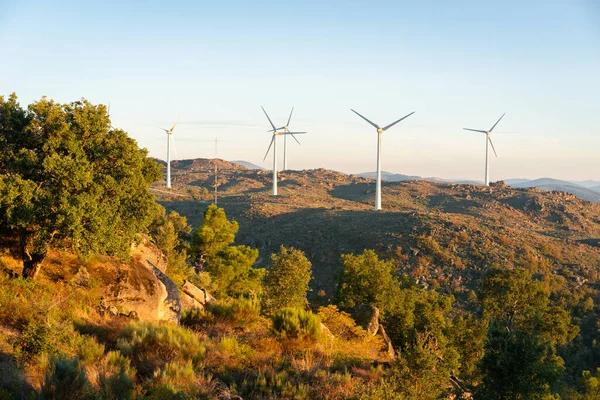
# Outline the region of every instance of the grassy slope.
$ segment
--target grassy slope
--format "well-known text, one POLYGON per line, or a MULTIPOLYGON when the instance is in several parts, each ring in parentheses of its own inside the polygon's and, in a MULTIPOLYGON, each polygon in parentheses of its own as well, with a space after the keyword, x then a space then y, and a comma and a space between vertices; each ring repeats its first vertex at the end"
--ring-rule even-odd
MULTIPOLYGON (((395 259, 399 269, 427 285, 441 286, 442 290, 452 292, 465 292, 474 286, 483 272, 493 264, 508 265, 515 264, 550 269, 576 283, 576 277, 597 283, 600 261, 600 204, 591 203, 569 194, 544 192, 537 189, 518 189, 505 186, 488 187, 435 183, 423 181, 387 182, 383 185, 383 212, 373 212, 374 182, 368 179, 326 170, 287 171, 280 173, 279 196, 270 196, 271 174, 267 171, 249 171, 219 160, 219 205, 241 225, 237 241, 257 247, 262 254, 258 264, 266 267, 269 255, 282 244, 291 245, 304 250, 313 264, 313 294, 322 289, 331 297, 339 271, 339 254, 374 248, 395 259)), ((199 226, 205 208, 212 200, 193 201, 182 196, 169 195, 157 184, 157 198, 164 205, 185 215, 193 226, 199 226)), ((210 188, 214 178, 208 159, 195 162, 206 167, 192 170, 174 168, 174 193, 185 194, 190 185, 210 188)))

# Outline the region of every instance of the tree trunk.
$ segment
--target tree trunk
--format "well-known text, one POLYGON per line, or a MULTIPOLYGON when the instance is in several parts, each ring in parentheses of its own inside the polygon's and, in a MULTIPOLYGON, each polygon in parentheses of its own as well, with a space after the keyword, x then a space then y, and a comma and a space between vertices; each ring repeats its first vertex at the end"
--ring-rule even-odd
POLYGON ((28 250, 28 246, 29 238, 26 234, 22 233, 20 236, 20 248, 21 256, 23 263, 22 277, 28 279, 34 279, 39 271, 41 263, 45 257, 46 253, 32 253, 28 250))
POLYGON ((30 259, 23 259, 23 264, 22 277, 28 279, 34 279, 39 271, 41 261, 43 260, 43 256, 35 256, 30 259))

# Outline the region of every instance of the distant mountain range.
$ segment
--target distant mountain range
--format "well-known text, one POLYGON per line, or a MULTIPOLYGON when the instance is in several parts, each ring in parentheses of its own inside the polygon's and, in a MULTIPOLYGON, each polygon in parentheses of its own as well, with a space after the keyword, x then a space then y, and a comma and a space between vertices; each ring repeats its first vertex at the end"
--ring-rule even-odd
MULTIPOLYGON (((507 179, 503 181, 508 185, 517 188, 530 188, 534 187, 544 191, 560 191, 573 194, 585 200, 600 203, 600 181, 586 180, 588 181, 567 181, 549 178, 534 179, 536 180, 524 179, 507 179)), ((382 180, 393 182, 412 180, 421 180, 442 183, 469 184, 481 185, 482 181, 464 180, 453 180, 434 177, 424 177, 390 173, 382 170, 382 180)), ((366 178, 375 179, 377 172, 366 172, 357 174, 357 176, 366 178)))
POLYGON ((244 166, 245 167, 248 169, 253 170, 264 170, 264 168, 262 167, 247 161, 241 160, 233 160, 232 163, 244 166))
MULTIPOLYGON (((382 180, 392 182, 396 182, 412 180, 421 180, 433 182, 444 183, 469 184, 481 185, 483 182, 462 179, 456 180, 445 179, 434 177, 426 177, 414 176, 399 174, 391 173, 386 171, 382 171, 382 180)), ((376 179, 376 172, 367 172, 363 173, 356 174, 356 176, 372 179, 376 179)))
POLYGON ((583 199, 595 202, 600 203, 600 191, 589 188, 573 182, 566 181, 549 178, 542 178, 534 180, 527 180, 523 182, 515 183, 509 183, 510 180, 505 181, 508 185, 518 188, 529 188, 534 187, 546 191, 559 191, 571 193, 583 199))

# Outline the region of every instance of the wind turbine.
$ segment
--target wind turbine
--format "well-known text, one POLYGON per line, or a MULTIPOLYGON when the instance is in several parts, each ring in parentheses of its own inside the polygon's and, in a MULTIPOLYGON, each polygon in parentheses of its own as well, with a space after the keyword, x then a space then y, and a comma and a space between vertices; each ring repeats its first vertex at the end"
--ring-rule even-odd
POLYGON ((159 127, 158 128, 164 131, 167 135, 167 161, 166 159, 167 165, 166 186, 167 188, 171 188, 171 183, 170 162, 170 144, 173 139, 172 138, 173 131, 179 120, 180 116, 179 116, 174 124, 171 129, 166 129, 159 127))
POLYGON ((353 112, 377 129, 378 136, 377 155, 377 166, 376 189, 376 195, 375 208, 377 211, 381 210, 381 159, 380 155, 382 146, 382 133, 401 121, 405 119, 414 113, 414 111, 390 124, 382 128, 354 110, 351 109, 353 112))
MULTIPOLYGON (((277 150, 276 139, 277 136, 282 136, 298 134, 303 134, 307 132, 290 132, 287 126, 283 128, 276 128, 262 105, 261 107, 270 124, 272 128, 272 139, 269 146, 267 151, 263 160, 264 161, 268 155, 271 148, 273 145, 273 180, 272 195, 277 195, 277 163, 276 154, 277 150)), ((290 116, 291 119, 291 113, 290 116)))
POLYGON ((465 130, 483 133, 486 135, 486 148, 485 171, 485 186, 489 186, 489 163, 488 161, 489 145, 491 145, 495 155, 497 158, 497 154, 492 141, 490 135, 493 130, 504 116, 505 112, 499 119, 489 130, 490 131, 472 129, 466 128, 462 128, 465 130))
MULTIPOLYGON (((284 145, 283 166, 283 170, 287 170, 287 134, 290 134, 294 139, 300 146, 300 143, 296 137, 295 138, 294 134, 304 134, 307 132, 292 132, 289 130, 289 126, 294 109, 294 107, 292 107, 288 120, 287 124, 283 127, 277 128, 277 130, 283 130, 286 134, 283 139, 284 141, 284 145)), ((275 130, 271 130, 268 132, 272 132, 275 130)))

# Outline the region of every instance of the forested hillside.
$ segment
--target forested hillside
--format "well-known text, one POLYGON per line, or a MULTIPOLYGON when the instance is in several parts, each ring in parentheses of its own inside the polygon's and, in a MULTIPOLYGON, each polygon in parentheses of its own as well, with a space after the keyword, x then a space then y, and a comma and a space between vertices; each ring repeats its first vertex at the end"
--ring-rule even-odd
POLYGON ((488 187, 411 181, 384 184, 382 213, 373 211, 374 181, 323 169, 281 172, 280 196, 270 196, 271 173, 219 160, 188 160, 173 162, 173 189, 166 189, 160 177, 160 166, 123 131, 112 127, 106 108, 83 100, 62 105, 44 98, 23 109, 14 95, 0 101, 0 399, 172 399, 193 398, 228 399, 597 399, 600 395, 600 206, 565 193, 511 188, 499 182, 488 187))

